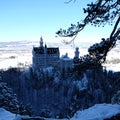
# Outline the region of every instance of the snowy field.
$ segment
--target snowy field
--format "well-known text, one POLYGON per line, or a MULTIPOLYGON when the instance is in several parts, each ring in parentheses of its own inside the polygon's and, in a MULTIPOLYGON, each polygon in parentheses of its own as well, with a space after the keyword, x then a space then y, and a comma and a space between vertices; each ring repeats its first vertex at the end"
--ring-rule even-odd
MULTIPOLYGON (((0 69, 6 69, 12 67, 24 66, 29 67, 32 63, 32 50, 33 46, 39 46, 39 41, 21 41, 17 42, 0 42, 0 69)), ((94 44, 90 43, 83 43, 83 42, 81 43, 66 45, 62 43, 47 43, 47 47, 59 47, 60 51, 60 56, 65 55, 67 53, 70 58, 72 58, 74 57, 75 47, 79 47, 80 55, 81 56, 87 54, 87 50, 89 47, 90 46, 94 44)), ((115 48, 110 51, 107 57, 108 64, 105 64, 103 65, 107 67, 107 69, 115 71, 120 71, 120 49, 120 45, 117 45, 115 48)))
MULTIPOLYGON (((81 111, 79 111, 76 113, 75 114, 70 120, 104 120, 105 118, 109 118, 119 113, 120 113, 120 105, 116 105, 115 103, 115 105, 109 104, 98 104, 94 106, 85 110, 81 111)), ((20 118, 24 116, 19 116, 14 114, 7 111, 2 108, 0 108, 0 120, 21 120, 20 118)), ((59 120, 57 119, 49 118, 45 120, 59 120)), ((66 119, 60 119, 63 120, 68 120, 66 119)), ((27 115, 26 117, 28 118, 27 115)))

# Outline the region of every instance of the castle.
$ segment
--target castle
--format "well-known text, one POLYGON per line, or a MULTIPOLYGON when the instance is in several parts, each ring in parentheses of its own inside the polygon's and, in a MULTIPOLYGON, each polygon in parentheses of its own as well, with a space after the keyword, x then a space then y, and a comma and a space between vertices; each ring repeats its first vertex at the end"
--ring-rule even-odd
MULTIPOLYGON (((32 61, 33 61, 32 65, 32 69, 34 72, 39 71, 40 71, 41 68, 53 67, 56 68, 56 67, 60 69, 60 71, 69 71, 73 66, 73 59, 70 59, 67 54, 63 56, 60 59, 60 56, 59 47, 49 47, 51 48, 47 47, 46 43, 44 46, 43 43, 43 39, 41 36, 40 41, 40 46, 38 47, 33 47, 32 54, 32 61)), ((76 48, 75 54, 75 58, 76 56, 78 59, 79 55, 79 48, 76 48)))

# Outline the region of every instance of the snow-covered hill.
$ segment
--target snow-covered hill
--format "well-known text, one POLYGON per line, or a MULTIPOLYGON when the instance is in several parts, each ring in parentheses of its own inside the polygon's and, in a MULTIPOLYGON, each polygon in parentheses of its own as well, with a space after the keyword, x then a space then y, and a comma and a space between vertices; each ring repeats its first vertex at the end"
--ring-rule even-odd
MULTIPOLYGON (((115 115, 119 113, 120 113, 120 105, 114 104, 115 105, 109 104, 98 104, 88 109, 81 111, 79 111, 76 113, 75 114, 70 120, 103 120, 107 118, 110 118, 115 115)), ((2 108, 0 108, 0 120, 22 120, 19 118, 22 118, 22 115, 21 117, 17 115, 17 116, 14 114, 9 112, 2 108)), ((57 119, 49 118, 51 119, 44 119, 47 120, 59 120, 57 119)), ((60 119, 63 120, 68 120, 66 119, 60 119)))
POLYGON ((120 106, 119 105, 105 104, 96 104, 96 105, 83 111, 79 111, 73 116, 74 117, 70 119, 73 120, 103 120, 107 118, 111 118, 112 116, 117 114, 120 113, 120 106))
POLYGON ((16 117, 16 115, 12 113, 9 113, 11 112, 4 110, 6 109, 0 108, 0 120, 14 120, 16 117))

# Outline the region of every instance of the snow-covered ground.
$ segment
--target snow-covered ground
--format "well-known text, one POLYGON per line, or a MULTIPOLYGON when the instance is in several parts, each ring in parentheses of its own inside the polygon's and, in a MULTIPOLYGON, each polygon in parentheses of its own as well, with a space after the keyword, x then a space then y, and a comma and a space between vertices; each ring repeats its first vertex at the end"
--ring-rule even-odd
MULTIPOLYGON (((19 66, 19 67, 23 65, 25 66, 25 65, 27 66, 32 64, 32 50, 33 46, 39 46, 39 41, 20 41, 18 42, 0 42, 0 69, 6 69, 10 67, 15 67, 19 66)), ((74 45, 73 44, 69 45, 66 45, 62 43, 47 43, 47 46, 50 47, 59 47, 60 51, 60 56, 65 55, 67 53, 70 58, 72 58, 74 57, 75 47, 79 47, 80 55, 81 56, 82 56, 88 53, 87 52, 88 47, 92 45, 92 43, 78 43, 74 45)), ((107 64, 103 64, 107 67, 108 70, 119 71, 120 71, 120 57, 119 59, 120 53, 120 48, 119 50, 120 45, 118 45, 108 53, 107 59, 108 63, 107 64), (117 61, 114 63, 113 65, 113 61, 117 61)))
POLYGON ((83 111, 79 111, 76 113, 75 114, 71 120, 105 120, 103 119, 108 118, 112 117, 112 116, 117 114, 120 113, 120 106, 119 105, 105 104, 96 104, 96 105, 83 111))
MULTIPOLYGON (((109 104, 96 104, 96 105, 92 107, 85 110, 76 112, 75 115, 69 120, 104 120, 105 118, 109 118, 119 113, 120 113, 120 105, 114 104, 115 105, 109 104)), ((0 120, 20 120, 21 117, 17 115, 17 116, 14 114, 9 112, 2 108, 0 108, 0 120)), ((49 118, 51 119, 45 119, 48 120, 59 120, 57 119, 49 118)), ((68 120, 66 119, 60 119, 63 120, 68 120)))
POLYGON ((16 117, 16 115, 5 110, 6 109, 0 108, 0 120, 14 120, 16 117))

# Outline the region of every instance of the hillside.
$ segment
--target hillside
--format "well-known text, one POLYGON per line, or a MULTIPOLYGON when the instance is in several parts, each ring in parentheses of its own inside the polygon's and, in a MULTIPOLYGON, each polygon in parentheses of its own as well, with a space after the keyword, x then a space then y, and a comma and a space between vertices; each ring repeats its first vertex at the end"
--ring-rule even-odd
MULTIPOLYGON (((75 114, 70 120, 103 120, 108 118, 112 118, 110 117, 117 115, 119 112, 120 114, 120 107, 119 105, 105 104, 98 104, 88 109, 81 111, 79 111, 76 113, 75 114)), ((27 120, 31 120, 29 119, 30 117, 21 116, 13 114, 7 111, 2 108, 0 108, 0 120, 22 120, 19 118, 25 118, 23 119, 27 118, 27 120)), ((53 119, 46 118, 46 119, 44 118, 43 120, 68 120, 66 119, 55 119, 51 118, 53 119)), ((38 120, 36 119, 35 118, 40 118, 38 117, 34 117, 34 119, 34 120, 38 120)))

